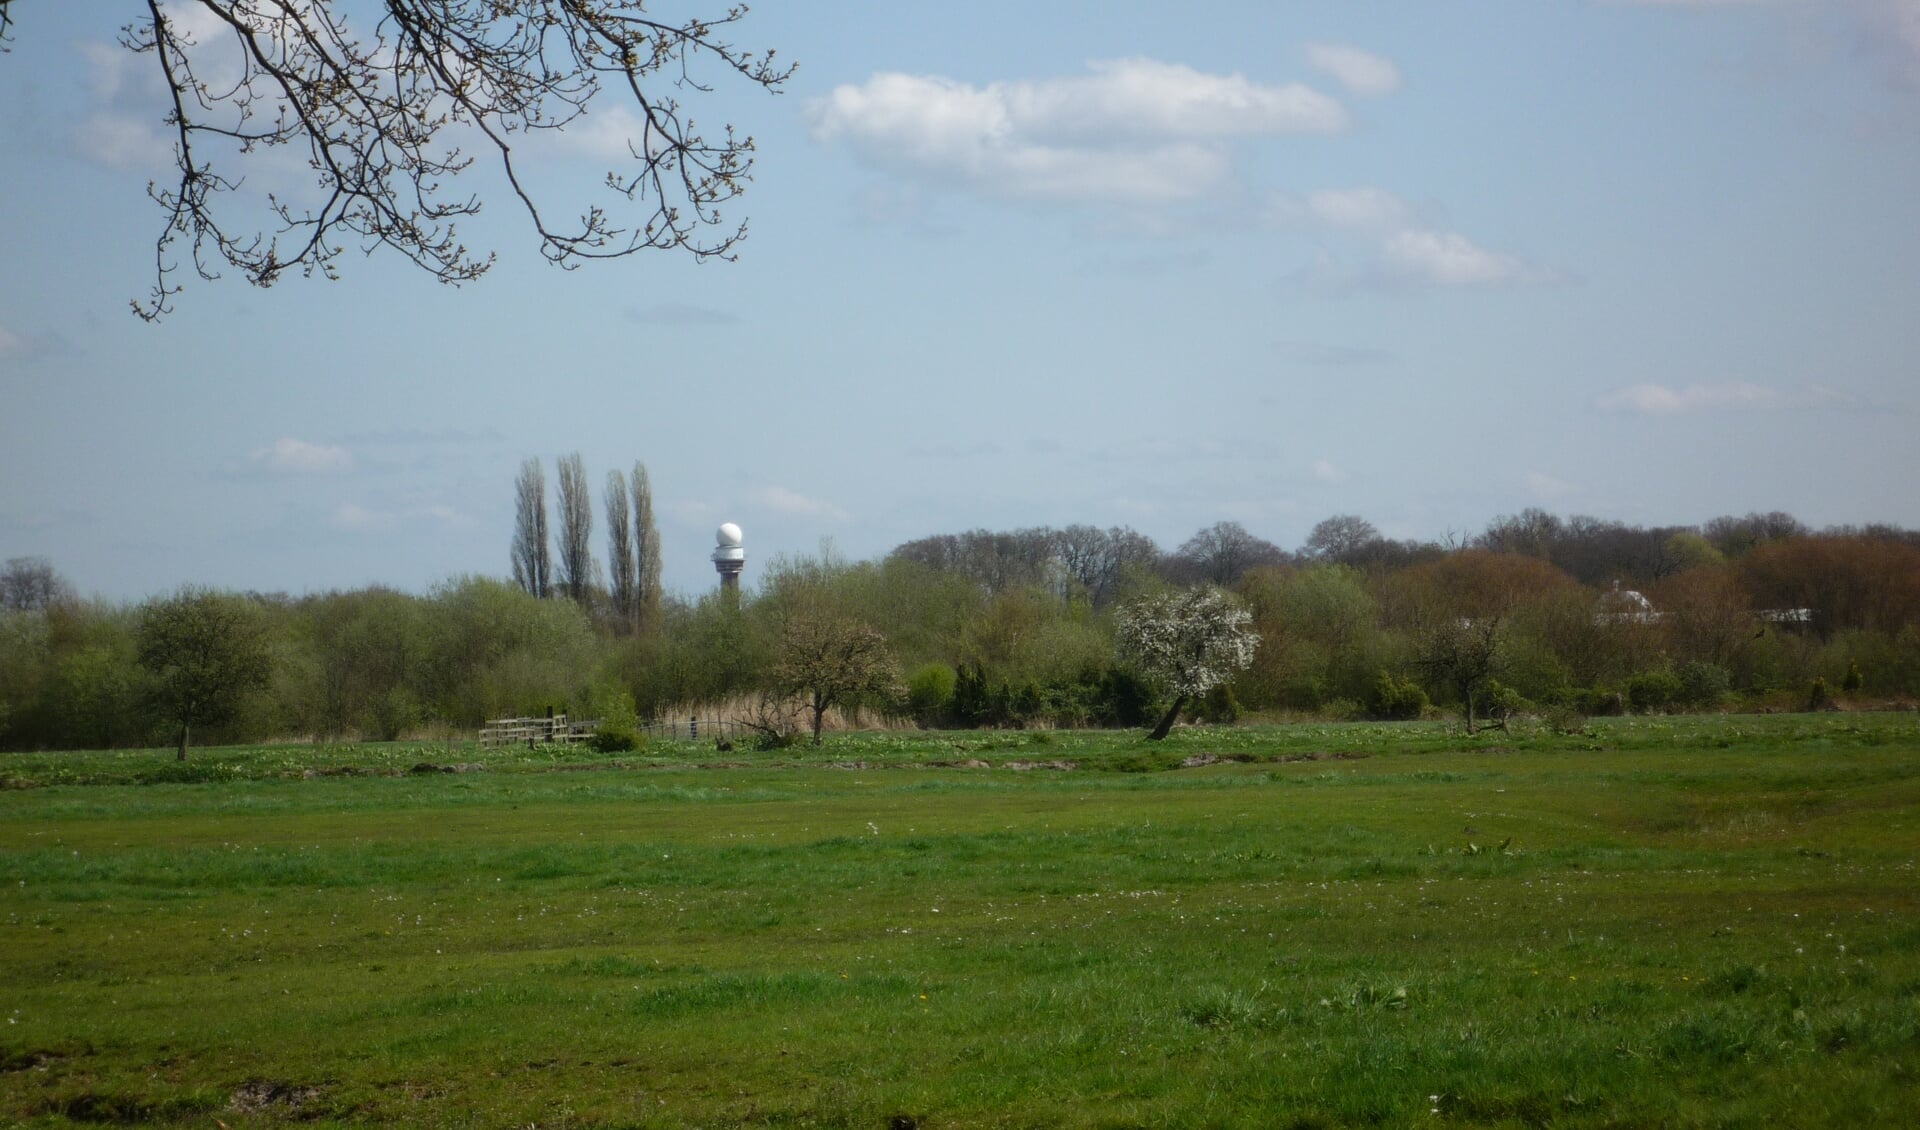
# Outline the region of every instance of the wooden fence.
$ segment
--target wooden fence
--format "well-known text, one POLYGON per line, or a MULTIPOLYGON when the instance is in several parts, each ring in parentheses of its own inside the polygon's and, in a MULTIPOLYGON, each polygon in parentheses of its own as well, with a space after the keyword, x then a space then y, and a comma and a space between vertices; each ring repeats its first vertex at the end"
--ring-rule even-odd
POLYGON ((639 730, 651 740, 674 741, 710 741, 722 740, 731 743, 755 732, 751 728, 731 720, 689 718, 683 721, 661 720, 642 724, 639 730))
POLYGON ((483 748, 509 745, 570 744, 591 739, 599 726, 599 720, 574 720, 564 714, 547 717, 497 719, 486 723, 478 737, 483 748))

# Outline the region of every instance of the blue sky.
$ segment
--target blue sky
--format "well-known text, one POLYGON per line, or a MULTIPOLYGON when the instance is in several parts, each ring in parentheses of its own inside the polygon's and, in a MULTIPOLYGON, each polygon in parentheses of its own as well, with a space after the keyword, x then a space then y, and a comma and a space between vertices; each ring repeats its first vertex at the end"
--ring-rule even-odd
MULTIPOLYGON (((522 459, 581 452, 593 482, 644 459, 652 476, 671 589, 706 590, 714 525, 740 522, 753 562, 833 544, 858 559, 928 533, 1078 522, 1131 525, 1171 548, 1201 527, 1229 518, 1290 549, 1327 515, 1356 512, 1399 538, 1465 533, 1527 506, 1653 525, 1782 508, 1815 525, 1880 520, 1920 526, 1915 404, 1920 378, 1920 0, 1463 0, 1459 3, 765 3, 733 38, 776 48, 802 67, 781 97, 722 82, 695 113, 754 133, 760 148, 739 262, 701 264, 661 253, 562 272, 541 263, 528 227, 481 176, 490 207, 468 237, 501 253, 489 277, 456 290, 390 256, 346 257, 341 281, 191 282, 167 321, 147 326, 127 311, 147 291, 160 215, 144 186, 167 167, 150 62, 110 45, 136 4, 23 4, 0 83, 0 557, 44 554, 83 592, 134 599, 188 582, 297 593, 380 582, 418 591, 459 573, 507 574, 514 475, 522 459)), ((613 115, 537 155, 536 177, 566 205, 605 175, 613 115)))

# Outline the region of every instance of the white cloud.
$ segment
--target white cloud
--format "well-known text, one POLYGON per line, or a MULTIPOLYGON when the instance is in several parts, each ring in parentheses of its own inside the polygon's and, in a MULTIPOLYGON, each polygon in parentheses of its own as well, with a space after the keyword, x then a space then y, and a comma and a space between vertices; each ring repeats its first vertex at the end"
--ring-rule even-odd
POLYGON ((114 43, 88 42, 79 45, 92 105, 73 137, 74 148, 82 157, 110 168, 152 170, 169 164, 173 158, 172 141, 163 126, 165 92, 161 74, 150 55, 137 55, 114 43))
POLYGON ((149 121, 124 113, 103 111, 90 115, 81 122, 73 137, 73 143, 82 157, 112 169, 153 171, 172 162, 175 153, 170 140, 149 121))
POLYGON ((1597 407, 1607 411, 1650 416, 1669 416, 1714 412, 1767 411, 1829 407, 1844 403, 1847 398, 1837 390, 1817 385, 1794 390, 1788 390, 1745 382, 1729 382, 1718 384, 1697 384, 1678 389, 1654 383, 1633 384, 1603 395, 1596 400, 1597 407))
POLYGON ((1335 484, 1345 481, 1347 477, 1345 472, 1329 461, 1323 459, 1314 461, 1311 468, 1311 474, 1315 481, 1328 484, 1335 484))
POLYGON ((437 503, 391 509, 375 509, 350 501, 335 507, 328 522, 336 529, 348 532, 378 532, 425 525, 443 528, 461 527, 470 525, 459 513, 449 506, 437 503))
POLYGON ((771 486, 758 491, 755 496, 757 501, 769 509, 780 513, 811 517, 825 518, 843 522, 850 520, 850 515, 843 509, 832 503, 807 497, 782 486, 771 486))
POLYGON ((597 98, 591 112, 575 118, 560 129, 530 131, 521 144, 544 154, 565 157, 582 157, 600 160, 632 159, 635 143, 646 135, 647 129, 644 119, 626 104, 597 98))
POLYGON ((1302 84, 1260 84, 1238 74, 1217 75, 1143 58, 1090 63, 1090 75, 973 85, 939 77, 884 72, 859 85, 842 85, 807 107, 816 140, 846 143, 866 160, 885 167, 952 180, 974 188, 1010 196, 1047 199, 1161 202, 1195 197, 1224 184, 1231 166, 1225 141, 1249 136, 1332 133, 1345 129, 1349 118, 1341 103, 1302 84))
POLYGON ((343 447, 316 444, 288 437, 282 437, 269 447, 257 449, 250 453, 249 462, 255 467, 275 474, 325 474, 349 471, 353 466, 353 454, 343 447))
MULTIPOLYGON (((92 106, 72 140, 80 156, 112 168, 154 170, 174 162, 174 136, 163 120, 170 107, 164 75, 152 54, 130 52, 117 43, 93 41, 80 44, 92 106)), ((243 71, 230 27, 202 5, 175 2, 160 5, 169 26, 186 42, 197 45, 189 49, 195 76, 213 91, 227 91, 241 82, 243 71)), ((273 110, 265 103, 254 108, 257 115, 271 119, 273 110)))
POLYGON ((1266 199, 1265 220, 1283 227, 1305 224, 1353 234, 1371 243, 1375 263, 1363 269, 1341 268, 1329 256, 1312 269, 1324 282, 1340 286, 1427 286, 1460 287, 1505 285, 1556 281, 1557 275, 1514 256, 1482 248, 1463 234, 1429 226, 1415 209, 1395 193, 1374 185, 1315 190, 1304 195, 1273 193, 1266 199))
POLYGON ((1534 470, 1526 473, 1525 480, 1527 489, 1534 498, 1541 500, 1554 500, 1567 494, 1573 489, 1570 483, 1540 471, 1534 470))
POLYGON ((1477 286, 1498 285, 1540 280, 1544 275, 1513 256, 1483 249, 1459 233, 1422 230, 1406 230, 1394 234, 1386 242, 1385 253, 1389 267, 1398 275, 1416 281, 1444 286, 1477 286))
POLYGON ((1402 81, 1399 69, 1391 60, 1351 46, 1321 43, 1308 46, 1308 58, 1311 65, 1334 78, 1355 95, 1380 96, 1398 91, 1402 81))
POLYGON ((332 524, 339 529, 354 531, 388 529, 397 524, 397 517, 391 513, 373 511, 354 503, 344 503, 336 508, 332 516, 332 524))
POLYGON ((1404 201, 1389 191, 1375 187, 1357 187, 1345 189, 1327 189, 1309 193, 1306 199, 1306 209, 1314 219, 1336 227, 1374 229, 1405 226, 1412 214, 1404 201))
POLYGON ((1879 34, 1903 59, 1905 66, 1905 77, 1911 82, 1920 83, 1920 0, 1861 0, 1867 9, 1866 16, 1869 26, 1878 29, 1879 34))

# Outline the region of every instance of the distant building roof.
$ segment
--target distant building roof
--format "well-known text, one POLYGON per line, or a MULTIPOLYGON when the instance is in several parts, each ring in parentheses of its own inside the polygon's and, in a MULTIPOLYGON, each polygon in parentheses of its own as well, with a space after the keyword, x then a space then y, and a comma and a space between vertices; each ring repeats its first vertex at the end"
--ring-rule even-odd
POLYGON ((1596 624, 1643 623, 1657 623, 1662 617, 1648 598, 1638 591, 1622 588, 1619 581, 1615 579, 1610 590, 1601 595, 1595 617, 1596 624))

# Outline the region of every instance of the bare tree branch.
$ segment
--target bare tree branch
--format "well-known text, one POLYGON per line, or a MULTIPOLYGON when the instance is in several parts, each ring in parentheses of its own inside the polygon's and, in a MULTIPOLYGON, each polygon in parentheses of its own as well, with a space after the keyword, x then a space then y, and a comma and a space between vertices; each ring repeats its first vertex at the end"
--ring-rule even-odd
MULTIPOLYGON (((378 0, 378 20, 368 35, 349 25, 340 0, 145 0, 146 15, 122 29, 123 46, 155 57, 169 92, 176 173, 148 188, 167 216, 156 246, 155 288, 133 310, 150 321, 167 314, 181 287, 173 278, 183 256, 205 280, 229 266, 257 285, 270 286, 289 270, 338 278, 337 258, 349 248, 396 251, 442 282, 457 285, 483 276, 495 256, 460 242, 458 222, 481 211, 481 200, 450 185, 476 162, 459 144, 469 139, 488 152, 535 228, 542 256, 563 267, 650 250, 679 249, 700 258, 732 258, 747 225, 728 223, 721 211, 750 181, 755 141, 727 125, 710 138, 670 93, 675 88, 708 92, 700 71, 728 72, 776 94, 794 71, 772 53, 739 48, 718 34, 748 14, 741 4, 712 19, 655 20, 643 0, 378 0), (579 119, 607 86, 638 110, 638 136, 627 139, 633 167, 605 174, 608 205, 590 204, 574 223, 556 221, 527 186, 515 146, 535 131, 559 130, 579 119), (279 145, 302 149, 319 190, 307 201, 270 193, 265 225, 231 220, 226 198, 243 180, 222 170, 279 145), (223 33, 196 43, 182 20, 192 10, 211 14, 223 33), (608 209, 634 206, 630 220, 617 220, 608 209)), ((12 0, 0 0, 0 41, 13 31, 12 0)))

